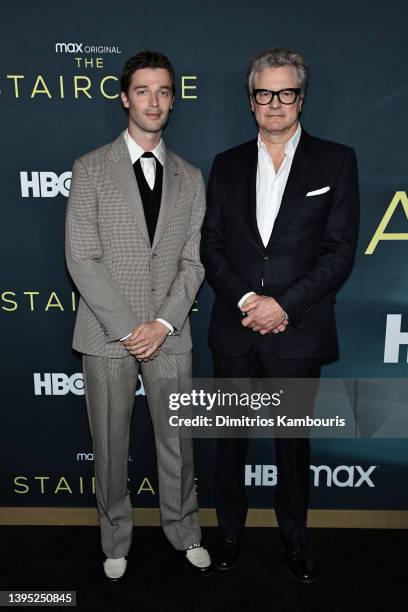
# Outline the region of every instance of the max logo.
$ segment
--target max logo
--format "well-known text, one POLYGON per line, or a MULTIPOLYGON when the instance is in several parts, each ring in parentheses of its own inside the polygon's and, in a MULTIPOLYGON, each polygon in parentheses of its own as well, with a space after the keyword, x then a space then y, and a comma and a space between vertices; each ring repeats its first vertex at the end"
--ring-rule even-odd
POLYGON ((83 53, 83 43, 78 43, 70 42, 68 43, 56 43, 55 47, 55 51, 57 52, 74 53, 83 53))
POLYGON ((376 487, 371 478, 374 471, 378 466, 373 465, 365 468, 359 465, 350 465, 352 466, 342 465, 338 466, 333 470, 328 466, 324 465, 318 466, 311 465, 310 468, 314 475, 313 481, 315 487, 320 487, 320 475, 321 473, 327 487, 331 487, 334 486, 344 488, 342 487, 360 488, 363 484, 369 487, 376 487))
POLYGON ((401 204, 408 219, 408 198, 405 191, 397 191, 389 205, 374 235, 365 252, 366 255, 371 255, 375 250, 379 242, 380 241, 389 240, 408 240, 408 233, 387 233, 386 229, 399 203, 401 204))

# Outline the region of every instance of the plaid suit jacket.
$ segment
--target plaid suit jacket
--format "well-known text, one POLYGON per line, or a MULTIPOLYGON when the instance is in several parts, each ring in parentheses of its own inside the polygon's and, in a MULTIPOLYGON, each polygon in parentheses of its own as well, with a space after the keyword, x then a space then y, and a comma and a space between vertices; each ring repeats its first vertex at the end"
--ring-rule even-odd
POLYGON ((179 354, 190 350, 192 346, 188 315, 204 276, 204 271, 199 257, 200 232, 205 210, 205 192, 201 172, 167 149, 163 170, 162 201, 153 244, 150 244, 142 203, 123 132, 114 142, 89 153, 74 163, 66 219, 66 264, 81 297, 79 304, 72 347, 81 353, 111 357, 123 357, 129 354, 119 340, 131 332, 139 324, 160 317, 172 324, 177 331, 166 339, 161 349, 170 354, 179 354))

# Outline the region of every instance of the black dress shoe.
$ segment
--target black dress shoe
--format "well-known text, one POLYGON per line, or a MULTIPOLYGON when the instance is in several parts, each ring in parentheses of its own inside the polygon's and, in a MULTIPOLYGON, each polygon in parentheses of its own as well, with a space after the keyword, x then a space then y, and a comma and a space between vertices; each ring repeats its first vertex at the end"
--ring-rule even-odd
POLYGON ((311 547, 310 543, 306 542, 305 543, 291 542, 282 538, 281 539, 285 553, 287 570, 290 575, 297 580, 303 583, 312 583, 316 578, 316 560, 311 547))
POLYGON ((233 536, 227 536, 219 535, 215 543, 212 555, 212 559, 215 566, 218 570, 229 570, 233 568, 238 564, 240 557, 240 548, 238 540, 233 536))

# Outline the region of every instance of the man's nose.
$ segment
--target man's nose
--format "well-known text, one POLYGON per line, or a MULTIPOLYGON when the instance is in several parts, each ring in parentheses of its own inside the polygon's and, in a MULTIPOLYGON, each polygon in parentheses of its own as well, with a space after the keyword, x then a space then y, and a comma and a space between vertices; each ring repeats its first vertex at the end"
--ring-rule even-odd
POLYGON ((270 103, 270 107, 273 108, 279 108, 281 104, 277 94, 275 94, 272 99, 270 103))
POLYGON ((158 94, 155 92, 151 92, 150 99, 149 101, 151 106, 158 106, 159 102, 158 98, 158 94))

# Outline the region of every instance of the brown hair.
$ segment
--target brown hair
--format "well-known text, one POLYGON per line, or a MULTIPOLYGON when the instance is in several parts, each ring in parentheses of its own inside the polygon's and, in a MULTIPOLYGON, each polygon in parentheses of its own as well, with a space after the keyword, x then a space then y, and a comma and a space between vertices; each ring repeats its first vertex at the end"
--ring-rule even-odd
POLYGON ((127 60, 122 72, 121 79, 120 78, 121 91, 127 94, 128 92, 132 76, 137 70, 145 68, 162 68, 168 71, 172 80, 172 86, 173 96, 175 93, 175 71, 169 59, 162 53, 147 50, 138 53, 127 60))

